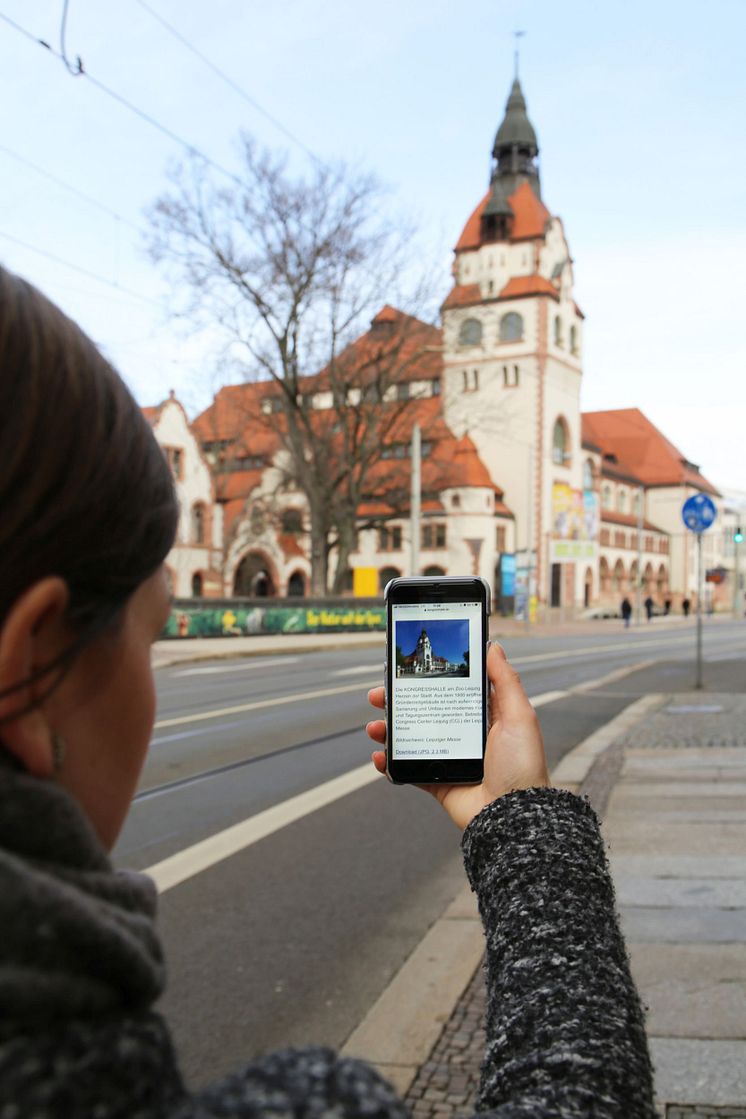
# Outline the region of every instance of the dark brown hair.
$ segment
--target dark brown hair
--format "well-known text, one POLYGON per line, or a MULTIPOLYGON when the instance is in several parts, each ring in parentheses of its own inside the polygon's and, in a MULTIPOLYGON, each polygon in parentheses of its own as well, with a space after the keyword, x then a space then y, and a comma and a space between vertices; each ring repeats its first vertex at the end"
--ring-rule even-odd
POLYGON ((179 511, 169 468, 148 424, 129 390, 88 337, 36 288, 0 267, 0 625, 19 596, 43 576, 58 575, 66 581, 71 592, 67 618, 77 639, 58 667, 64 668, 79 649, 115 622, 132 592, 159 567, 172 546, 179 511))

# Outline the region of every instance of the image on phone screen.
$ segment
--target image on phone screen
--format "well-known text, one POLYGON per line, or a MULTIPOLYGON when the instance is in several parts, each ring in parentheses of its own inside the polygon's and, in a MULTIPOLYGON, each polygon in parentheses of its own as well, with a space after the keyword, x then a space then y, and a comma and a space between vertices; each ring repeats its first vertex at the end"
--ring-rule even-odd
POLYGON ((481 759, 483 750, 483 673, 484 639, 481 606, 477 601, 392 604, 392 756, 393 760, 430 761, 481 759))

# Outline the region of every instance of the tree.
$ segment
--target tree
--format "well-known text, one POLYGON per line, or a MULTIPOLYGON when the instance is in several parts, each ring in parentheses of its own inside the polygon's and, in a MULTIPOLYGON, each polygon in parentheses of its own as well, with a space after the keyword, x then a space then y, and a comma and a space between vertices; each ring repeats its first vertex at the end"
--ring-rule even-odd
MULTIPOLYGON (((411 231, 384 218, 382 188, 371 175, 316 163, 306 177, 291 178, 283 161, 258 151, 249 137, 242 138, 242 174, 230 185, 217 185, 209 168, 196 157, 171 174, 172 187, 151 209, 151 254, 166 267, 187 300, 181 311, 214 329, 230 344, 244 375, 255 391, 245 396, 245 445, 252 430, 270 433, 281 450, 287 484, 300 488, 308 504, 313 594, 327 593, 330 549, 338 549, 335 591, 344 575, 354 540, 359 505, 383 447, 418 394, 407 389, 436 342, 435 329, 407 314, 381 315, 364 347, 352 343, 374 311, 400 291, 403 278, 414 273, 409 259, 411 231)), ((423 285, 415 285, 414 297, 397 299, 411 310, 424 305, 423 285)))

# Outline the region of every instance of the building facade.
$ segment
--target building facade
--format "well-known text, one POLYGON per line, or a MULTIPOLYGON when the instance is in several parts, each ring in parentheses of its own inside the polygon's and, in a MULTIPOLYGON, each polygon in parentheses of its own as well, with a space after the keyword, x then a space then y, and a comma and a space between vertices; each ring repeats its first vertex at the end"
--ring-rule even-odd
MULTIPOLYGON (((367 331, 349 347, 352 362, 394 331, 410 331, 423 353, 379 401, 382 411, 406 400, 394 429, 385 428, 380 459, 371 469, 369 492, 358 508, 358 530, 340 581, 351 592, 357 569, 376 570, 380 590, 392 576, 410 573, 410 446, 415 423, 422 438, 422 511, 418 571, 431 575, 469 573, 485 577, 494 588, 496 609, 511 613, 521 597, 524 612, 535 602, 546 611, 587 611, 617 608, 623 596, 650 595, 660 608, 696 598, 695 541, 681 523, 680 506, 695 491, 719 497, 716 489, 638 409, 582 414, 581 401, 584 317, 575 300, 572 255, 563 224, 543 199, 538 164, 538 139, 517 77, 493 143, 489 186, 464 225, 455 246, 451 288, 442 305, 440 327, 421 323, 390 306, 382 308, 367 331)), ((309 512, 301 487, 294 483, 280 432, 281 416, 266 383, 224 387, 192 426, 194 471, 184 508, 214 499, 199 557, 193 530, 180 529, 180 559, 172 564, 179 588, 200 588, 194 572, 203 571, 229 595, 304 595, 311 583, 309 512)), ((153 426, 167 453, 187 443, 183 412, 174 401, 153 426)), ((334 410, 333 398, 323 372, 304 389, 319 416, 334 410)), ((722 530, 704 538, 707 570, 726 568, 722 530)), ((735 555, 727 588, 711 587, 710 602, 719 609, 734 592, 735 555)), ((367 389, 363 382, 348 401, 358 403, 367 389)))

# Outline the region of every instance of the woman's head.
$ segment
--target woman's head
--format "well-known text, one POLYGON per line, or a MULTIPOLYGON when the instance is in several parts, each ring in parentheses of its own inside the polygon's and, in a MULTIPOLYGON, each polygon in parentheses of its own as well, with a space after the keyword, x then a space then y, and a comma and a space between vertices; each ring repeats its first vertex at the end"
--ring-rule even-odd
POLYGON ((0 268, 0 738, 32 772, 47 773, 39 741, 31 758, 19 756, 32 734, 24 720, 39 729, 43 720, 50 735, 66 729, 52 724, 54 717, 66 724, 70 759, 76 753, 75 722, 67 708, 73 702, 80 713, 85 704, 86 683, 100 694, 116 666, 118 645, 127 640, 131 612, 158 605, 167 596, 161 566, 173 542, 178 514, 172 480, 165 460, 142 413, 122 381, 83 332, 32 286, 0 268))

